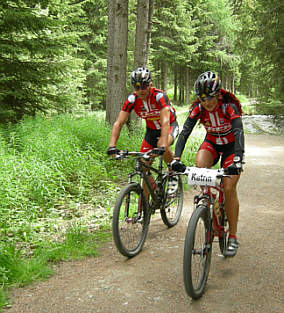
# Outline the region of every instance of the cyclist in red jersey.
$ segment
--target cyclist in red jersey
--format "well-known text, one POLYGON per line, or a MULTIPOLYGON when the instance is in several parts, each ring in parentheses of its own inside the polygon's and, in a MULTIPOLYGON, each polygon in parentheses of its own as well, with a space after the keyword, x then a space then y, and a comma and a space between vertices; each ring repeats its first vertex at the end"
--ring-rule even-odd
POLYGON ((227 256, 233 256, 237 253, 238 243, 236 236, 239 210, 239 203, 237 195, 237 184, 239 180, 242 169, 242 163, 244 152, 244 141, 243 126, 241 116, 242 112, 239 100, 231 93, 221 88, 221 80, 215 73, 208 71, 199 76, 195 83, 194 87, 197 98, 193 103, 190 110, 189 115, 184 125, 181 133, 176 144, 174 160, 172 163, 173 170, 183 172, 185 169, 185 165, 179 162, 187 140, 198 120, 203 124, 206 130, 206 136, 197 153, 195 161, 197 167, 203 167, 210 168, 218 162, 221 156, 221 167, 230 169, 231 178, 224 178, 225 205, 229 226, 229 234, 228 247, 226 253, 227 256))
POLYGON ((173 159, 173 153, 170 148, 178 134, 179 129, 178 126, 175 109, 171 106, 168 96, 163 91, 153 87, 151 81, 151 73, 146 67, 139 67, 131 73, 131 83, 134 87, 135 91, 129 95, 127 99, 124 103, 121 111, 116 121, 113 126, 109 146, 108 153, 109 155, 117 153, 116 144, 123 126, 127 121, 132 110, 134 110, 138 116, 146 121, 146 133, 140 149, 141 152, 146 152, 155 148, 156 154, 163 154, 163 157, 166 163, 170 163, 173 159))

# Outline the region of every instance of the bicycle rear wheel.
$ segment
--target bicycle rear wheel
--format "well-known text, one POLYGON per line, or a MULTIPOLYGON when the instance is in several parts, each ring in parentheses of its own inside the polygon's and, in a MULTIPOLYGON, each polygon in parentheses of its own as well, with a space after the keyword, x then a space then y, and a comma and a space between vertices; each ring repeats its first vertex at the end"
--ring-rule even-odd
POLYGON ((225 210, 225 209, 224 205, 221 209, 220 207, 221 216, 220 221, 220 226, 224 227, 223 228, 221 235, 219 237, 219 245, 220 251, 222 254, 222 255, 226 257, 225 252, 227 248, 228 237, 229 235, 228 227, 228 223, 225 210))
POLYGON ((141 186, 137 183, 133 183, 128 185, 120 191, 116 201, 113 214, 112 229, 114 241, 119 252, 123 255, 130 258, 136 255, 141 251, 147 236, 149 221, 149 215, 145 198, 141 186))
POLYGON ((210 232, 209 218, 208 216, 209 208, 205 205, 199 204, 193 213, 190 219, 187 230, 185 240, 184 249, 183 270, 183 274, 185 289, 188 295, 194 299, 200 298, 204 292, 209 273, 211 260, 212 248, 212 242, 210 232))
POLYGON ((171 227, 175 226, 178 222, 180 218, 182 212, 183 206, 183 186, 181 178, 178 174, 176 177, 178 182, 176 191, 172 194, 168 194, 168 182, 169 176, 166 178, 165 185, 166 186, 165 191, 165 197, 166 197, 164 205, 160 212, 161 213, 161 217, 163 221, 166 226, 171 227))

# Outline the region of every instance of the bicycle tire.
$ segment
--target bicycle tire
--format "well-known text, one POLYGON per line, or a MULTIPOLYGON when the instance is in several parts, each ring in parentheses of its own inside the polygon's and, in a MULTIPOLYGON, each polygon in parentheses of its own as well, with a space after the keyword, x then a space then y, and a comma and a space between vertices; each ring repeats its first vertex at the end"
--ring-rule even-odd
POLYGON ((196 299, 200 298, 203 294, 205 289, 210 269, 212 249, 212 242, 210 234, 209 215, 208 217, 209 209, 206 205, 199 204, 193 213, 189 221, 186 234, 184 246, 183 271, 184 284, 186 292, 191 298, 196 299), (197 268, 195 262, 199 263, 197 268))
POLYGON ((219 245, 220 251, 224 257, 226 257, 225 252, 227 249, 228 238, 229 234, 228 229, 228 223, 225 210, 225 209, 224 205, 221 209, 220 207, 221 215, 220 227, 221 225, 223 228, 221 235, 219 237, 219 245))
POLYGON ((170 228, 171 227, 175 226, 178 222, 180 218, 182 212, 183 206, 183 184, 180 176, 179 175, 177 176, 178 182, 178 187, 175 193, 170 195, 167 192, 167 186, 169 177, 167 177, 164 183, 166 185, 165 192, 165 199, 163 207, 160 211, 162 220, 164 224, 170 228))
POLYGON ((141 186, 137 183, 131 183, 122 189, 118 195, 113 212, 112 229, 114 242, 119 252, 123 255, 129 258, 136 256, 142 249, 147 236, 149 223, 150 220, 146 202, 141 186), (140 217, 138 214, 139 198, 142 199, 142 208, 140 217))

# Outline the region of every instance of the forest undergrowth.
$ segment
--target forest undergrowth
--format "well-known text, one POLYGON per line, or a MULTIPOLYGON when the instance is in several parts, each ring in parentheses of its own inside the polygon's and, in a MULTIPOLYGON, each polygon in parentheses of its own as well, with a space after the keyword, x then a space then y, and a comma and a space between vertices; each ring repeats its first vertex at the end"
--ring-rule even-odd
MULTIPOLYGON (((135 160, 119 161, 114 161, 107 157, 106 152, 108 146, 111 128, 105 123, 103 114, 87 115, 76 117, 67 114, 48 118, 44 117, 27 118, 15 125, 0 128, 0 164, 1 168, 0 179, 0 281, 1 285, 0 294, 0 306, 7 305, 7 292, 10 286, 23 286, 35 280, 49 277, 53 272, 50 262, 73 259, 96 255, 98 246, 111 238, 110 225, 114 201, 122 182, 127 181, 127 175, 133 168, 135 160)), ((130 137, 126 126, 122 132, 117 145, 119 149, 139 150, 144 134, 144 129, 134 131, 130 137)), ((184 156, 184 161, 189 164, 193 160, 194 148, 192 153, 184 156)), ((181 114, 181 124, 187 114, 181 114)), ((199 144, 198 139, 194 145, 198 148, 199 144)))

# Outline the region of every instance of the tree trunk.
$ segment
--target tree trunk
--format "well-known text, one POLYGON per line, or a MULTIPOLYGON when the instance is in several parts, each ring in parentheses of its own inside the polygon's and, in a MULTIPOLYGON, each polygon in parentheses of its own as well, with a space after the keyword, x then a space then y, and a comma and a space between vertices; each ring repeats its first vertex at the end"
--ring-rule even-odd
POLYGON ((185 93, 186 91, 185 100, 186 104, 190 103, 189 102, 189 98, 190 88, 189 84, 190 86, 190 71, 189 67, 186 67, 186 89, 185 93))
POLYGON ((149 0, 149 6, 148 23, 147 35, 146 48, 146 55, 145 57, 146 61, 146 65, 148 62, 149 54, 151 38, 152 24, 152 20, 154 9, 154 0, 149 0))
MULTIPOLYGON (((147 66, 149 51, 150 42, 151 26, 151 22, 153 11, 153 1, 149 0, 138 0, 137 5, 137 10, 136 33, 135 43, 134 58, 134 70, 138 67, 145 67, 147 66)), ((127 125, 130 131, 134 128, 131 125, 133 122, 136 126, 134 127, 141 126, 141 119, 136 116, 135 112, 132 112, 129 119, 127 125)))
MULTIPOLYGON (((113 10, 113 2, 115 2, 114 15, 115 15, 114 22, 113 56, 112 61, 112 66, 110 76, 111 77, 107 84, 112 89, 107 103, 106 112, 106 119, 112 126, 115 121, 121 109, 122 105, 125 100, 126 96, 126 78, 127 56, 128 32, 128 0, 117 0, 115 1, 109 0, 109 12, 113 10)), ((109 28, 112 22, 109 22, 109 28)), ((112 14, 108 17, 111 18, 112 14)), ((109 36, 113 36, 110 33, 109 36)), ((108 48, 108 52, 111 53, 108 48)))
POLYGON ((114 97, 113 90, 112 85, 113 87, 113 65, 114 47, 115 25, 115 5, 116 1, 114 0, 108 0, 108 28, 107 49, 107 85, 106 106, 106 119, 111 125, 111 111, 112 103, 111 101, 114 97))
POLYGON ((182 66, 179 66, 179 82, 180 80, 179 87, 179 92, 180 90, 179 99, 179 104, 183 104, 184 102, 184 80, 183 75, 184 77, 184 72, 182 66))
POLYGON ((134 56, 134 68, 146 66, 147 64, 147 55, 148 57, 147 50, 148 31, 149 25, 149 0, 138 0, 137 6, 137 10, 136 33, 135 45, 134 56))
POLYGON ((173 98, 174 102, 177 102, 177 94, 178 82, 178 78, 177 65, 175 65, 174 70, 174 93, 173 98))
POLYGON ((166 91, 167 89, 167 67, 165 63, 163 62, 161 65, 161 74, 162 88, 161 86, 162 90, 166 91))

